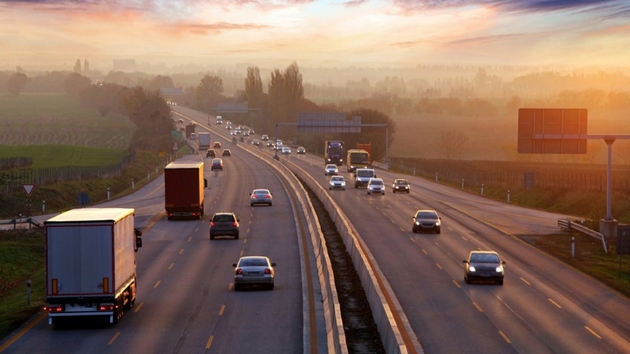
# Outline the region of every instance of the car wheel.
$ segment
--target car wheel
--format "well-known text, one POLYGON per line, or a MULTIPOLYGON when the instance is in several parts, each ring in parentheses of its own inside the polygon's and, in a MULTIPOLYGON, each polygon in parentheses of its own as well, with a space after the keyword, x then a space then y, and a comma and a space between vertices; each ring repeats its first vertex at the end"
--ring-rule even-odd
POLYGON ((331 186, 330 188, 329 186, 329 190, 332 190, 331 186))
POLYGON ((268 290, 273 290, 274 288, 274 284, 272 284, 274 283, 270 284, 267 286, 268 290))
POLYGON ((343 188, 341 189, 345 191, 345 188, 343 188))
POLYGON ((503 280, 499 280, 498 283, 498 285, 502 286, 503 284, 503 280))
POLYGON ((440 234, 441 232, 440 228, 439 230, 438 228, 436 231, 437 234, 440 234))
POLYGON ((210 235, 210 240, 214 240, 215 236, 211 234, 210 235))
POLYGON ((272 206, 272 202, 271 203, 270 201, 269 206, 272 206))
POLYGON ((235 239, 239 239, 239 235, 237 232, 234 237, 235 239))
POLYGON ((234 290, 237 291, 241 290, 241 285, 239 284, 234 284, 234 290))
POLYGON ((253 207, 255 205, 252 203, 250 203, 250 206, 253 207))
POLYGON ((464 280, 466 284, 470 284, 470 279, 469 278, 465 276, 464 279, 464 280))

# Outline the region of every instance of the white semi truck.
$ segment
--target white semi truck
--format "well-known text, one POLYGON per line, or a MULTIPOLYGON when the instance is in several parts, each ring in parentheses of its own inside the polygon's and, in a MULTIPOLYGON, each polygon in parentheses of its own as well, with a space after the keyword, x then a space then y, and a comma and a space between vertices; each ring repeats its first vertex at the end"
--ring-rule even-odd
POLYGON ((115 324, 122 318, 124 310, 131 309, 136 299, 136 252, 142 245, 141 233, 134 225, 134 208, 84 208, 71 210, 58 215, 44 222, 46 233, 46 305, 50 325, 73 323, 81 323, 93 320, 106 323, 115 324))

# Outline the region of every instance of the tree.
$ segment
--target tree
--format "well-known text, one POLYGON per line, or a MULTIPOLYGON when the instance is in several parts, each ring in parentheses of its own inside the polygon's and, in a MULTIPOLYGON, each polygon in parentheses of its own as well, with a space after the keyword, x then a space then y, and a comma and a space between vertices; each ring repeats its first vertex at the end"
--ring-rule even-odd
POLYGON ((447 131, 441 133, 438 139, 437 144, 438 148, 444 153, 446 159, 450 160, 464 151, 465 145, 470 138, 460 131, 447 131))
POLYGON ((296 62, 294 62, 285 69, 284 74, 284 102, 286 106, 286 114, 285 119, 289 122, 293 122, 297 121, 297 116, 300 104, 304 98, 303 79, 296 62))
POLYGON ((68 94, 77 96, 91 85, 91 80, 83 75, 76 73, 70 73, 67 77, 64 83, 64 88, 66 93, 68 94))
POLYGON ((199 85, 195 89, 195 106, 199 108, 208 108, 212 105, 216 105, 222 98, 221 93, 224 91, 222 79, 218 76, 205 75, 200 81, 199 85))
POLYGON ((260 76, 260 72, 258 67, 247 67, 247 76, 245 79, 245 90, 243 94, 243 99, 248 102, 248 106, 251 108, 261 108, 262 99, 263 93, 263 87, 262 80, 260 76))
POLYGON ((24 88, 29 80, 27 76, 25 74, 21 73, 14 73, 9 79, 7 85, 7 89, 10 94, 16 96, 20 94, 20 93, 24 88))
POLYGON ((279 69, 275 69, 271 74, 271 80, 269 84, 268 91, 269 98, 270 124, 267 128, 271 128, 276 124, 274 123, 280 122, 285 114, 284 97, 283 92, 284 82, 284 78, 282 74, 279 69))
POLYGON ((152 90, 158 90, 162 88, 174 88, 175 86, 173 80, 170 76, 169 76, 158 75, 153 78, 149 84, 149 88, 152 90))
POLYGON ((361 127, 361 134, 351 133, 339 134, 347 149, 354 148, 357 143, 372 143, 372 159, 378 161, 384 159, 387 147, 386 143, 392 144, 394 140, 396 129, 396 123, 385 113, 376 109, 364 108, 361 108, 350 111, 348 117, 361 116, 361 124, 387 124, 387 129, 384 127, 361 127), (389 133, 386 140, 386 132, 389 133))

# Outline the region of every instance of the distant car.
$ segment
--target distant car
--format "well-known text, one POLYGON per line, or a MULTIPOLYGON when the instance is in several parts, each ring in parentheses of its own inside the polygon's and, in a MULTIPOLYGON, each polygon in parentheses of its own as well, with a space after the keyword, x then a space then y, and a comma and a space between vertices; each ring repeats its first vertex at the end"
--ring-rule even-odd
POLYGON ((338 188, 344 190, 346 189, 346 182, 344 177, 342 176, 332 176, 329 182, 329 190, 335 189, 338 188))
POLYGON ((252 139, 251 144, 255 146, 259 146, 262 144, 257 140, 253 140, 252 139))
POLYGON ((236 239, 240 238, 239 237, 239 220, 233 212, 218 212, 213 215, 210 222, 210 229, 209 231, 211 241, 217 236, 232 236, 236 239))
POLYGON ((221 142, 217 142, 219 141, 215 142, 214 141, 213 148, 216 148, 221 149, 222 147, 221 142))
POLYGON ((263 134, 261 137, 261 138, 263 141, 267 141, 269 140, 269 136, 267 134, 263 134))
POLYGON ((504 267, 505 262, 501 260, 501 259, 497 252, 491 251, 471 251, 467 259, 464 260, 465 268, 464 281, 469 284, 473 281, 488 281, 495 282, 500 285, 503 285, 505 272, 504 267))
POLYGON ((212 162, 211 163, 211 170, 223 170, 223 160, 220 158, 213 158, 212 162))
POLYGON ((254 206, 256 204, 266 204, 270 206, 272 206, 272 198, 273 200, 272 193, 267 189, 254 189, 250 194, 250 206, 254 206))
POLYGON ((441 230, 441 219, 435 210, 417 210, 413 217, 412 216, 413 221, 412 232, 415 233, 426 231, 432 231, 436 233, 440 234, 441 230))
POLYGON ((385 193, 385 186, 383 180, 380 178, 372 178, 368 181, 367 188, 367 194, 379 193, 382 195, 386 194, 385 193))
POLYGON ((206 158, 214 158, 216 157, 216 153, 214 149, 208 149, 206 152, 206 158))
POLYGON ((216 123, 217 125, 221 125, 223 122, 223 121, 221 116, 217 116, 216 119, 216 123))
POLYGON ((325 167, 325 175, 337 175, 339 171, 338 172, 338 167, 334 164, 327 164, 325 167))
POLYGON ((402 178, 399 178, 395 179, 392 185, 392 192, 395 193, 397 192, 410 193, 410 185, 407 179, 402 178))
POLYGON ((266 146, 269 147, 274 147, 274 146, 273 142, 269 141, 267 141, 266 146))
POLYGON ((238 263, 232 264, 235 268, 234 275, 234 290, 236 291, 240 290, 244 286, 254 286, 258 285, 273 291, 275 279, 275 269, 276 263, 270 261, 269 257, 263 256, 246 256, 239 259, 238 263))
POLYGON ((232 156, 231 151, 230 149, 223 149, 222 154, 222 156, 232 156))
POLYGON ((283 148, 282 146, 282 154, 285 155, 290 155, 291 153, 291 149, 288 147, 284 146, 283 148))
POLYGON ((298 155, 302 155, 306 153, 306 149, 303 147, 298 147, 296 151, 296 152, 298 155))

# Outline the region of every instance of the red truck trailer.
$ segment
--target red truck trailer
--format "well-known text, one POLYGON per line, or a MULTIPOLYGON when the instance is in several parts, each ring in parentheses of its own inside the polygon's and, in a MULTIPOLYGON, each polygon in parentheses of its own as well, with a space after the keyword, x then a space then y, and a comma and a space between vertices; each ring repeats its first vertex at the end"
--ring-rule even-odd
POLYGON ((207 186, 207 182, 204 177, 204 165, 203 161, 196 161, 185 160, 170 162, 165 168, 164 174, 165 190, 165 208, 168 220, 172 220, 176 218, 191 218, 200 219, 204 214, 204 191, 207 186))

